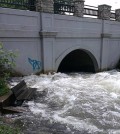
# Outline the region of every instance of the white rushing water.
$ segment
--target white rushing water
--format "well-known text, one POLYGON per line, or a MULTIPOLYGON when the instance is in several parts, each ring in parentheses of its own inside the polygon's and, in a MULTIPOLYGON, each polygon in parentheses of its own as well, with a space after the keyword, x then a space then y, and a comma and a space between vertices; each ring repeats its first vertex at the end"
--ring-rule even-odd
POLYGON ((33 75, 25 77, 24 76, 24 80, 27 82, 28 86, 37 88, 36 98, 32 101, 28 102, 29 108, 34 116, 38 118, 42 116, 45 120, 49 120, 51 123, 56 122, 67 125, 68 134, 70 134, 70 132, 74 134, 76 132, 73 130, 77 130, 79 134, 83 132, 85 133, 83 134, 120 134, 120 72, 116 71, 117 70, 113 70, 111 71, 93 74, 79 74, 81 73, 67 74, 59 73, 51 74, 47 75, 43 74, 39 76, 33 75))

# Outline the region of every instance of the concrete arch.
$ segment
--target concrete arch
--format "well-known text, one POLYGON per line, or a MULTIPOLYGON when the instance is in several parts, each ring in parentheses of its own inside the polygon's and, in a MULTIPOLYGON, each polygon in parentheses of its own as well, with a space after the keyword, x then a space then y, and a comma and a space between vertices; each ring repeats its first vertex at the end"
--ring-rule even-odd
POLYGON ((72 52, 76 50, 80 50, 86 53, 91 59, 92 60, 95 71, 96 72, 98 72, 99 68, 97 61, 94 55, 88 50, 86 50, 79 47, 81 46, 75 46, 77 47, 73 47, 66 50, 57 58, 55 63, 56 67, 56 71, 57 71, 61 63, 66 56, 72 52))

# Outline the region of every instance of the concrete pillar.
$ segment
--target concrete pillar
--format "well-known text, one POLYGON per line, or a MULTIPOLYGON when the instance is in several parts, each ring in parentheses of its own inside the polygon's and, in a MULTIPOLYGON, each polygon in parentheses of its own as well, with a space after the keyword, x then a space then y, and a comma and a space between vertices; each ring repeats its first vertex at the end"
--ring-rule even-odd
POLYGON ((36 11, 40 12, 53 13, 54 11, 54 4, 53 0, 36 0, 36 11))
POLYGON ((107 5, 103 4, 105 5, 99 5, 98 8, 98 18, 101 19, 106 20, 110 20, 111 12, 111 6, 107 5))
POLYGON ((115 17, 116 21, 119 21, 120 23, 120 9, 116 9, 115 12, 115 17))
POLYGON ((75 11, 74 12, 74 16, 81 17, 83 17, 84 13, 84 0, 75 0, 74 3, 75 11))
MULTIPOLYGON (((108 32, 108 33, 107 33, 106 33, 101 34, 101 45, 100 60, 100 69, 101 71, 105 71, 109 69, 109 65, 108 62, 109 64, 110 50, 109 52, 110 48, 110 43, 112 35, 113 34, 110 34, 109 35, 109 31, 108 31, 107 31, 104 29, 105 31, 104 32, 106 31, 106 32, 108 32)), ((105 23, 105 21, 103 25, 107 25, 105 23)))

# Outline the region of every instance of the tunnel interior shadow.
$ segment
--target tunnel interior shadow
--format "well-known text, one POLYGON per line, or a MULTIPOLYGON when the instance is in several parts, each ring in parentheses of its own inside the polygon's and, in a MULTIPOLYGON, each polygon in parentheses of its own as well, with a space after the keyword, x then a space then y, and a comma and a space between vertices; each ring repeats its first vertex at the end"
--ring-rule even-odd
POLYGON ((95 67, 92 59, 87 52, 86 52, 82 50, 78 49, 79 50, 75 50, 71 52, 64 58, 60 64, 57 72, 69 73, 70 72, 90 72, 94 73, 95 71, 95 67))

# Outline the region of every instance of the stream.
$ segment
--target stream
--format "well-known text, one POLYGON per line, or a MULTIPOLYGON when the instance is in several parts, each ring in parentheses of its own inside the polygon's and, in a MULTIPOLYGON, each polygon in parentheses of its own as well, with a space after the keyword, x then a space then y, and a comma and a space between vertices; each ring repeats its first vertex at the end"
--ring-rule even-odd
MULTIPOLYGON (((10 117, 14 120, 14 124, 21 127, 24 134, 120 134, 120 73, 116 70, 111 70, 113 71, 102 72, 94 74, 86 73, 73 73, 69 74, 59 73, 50 74, 46 75, 47 74, 41 74, 40 76, 34 75, 27 76, 23 78, 26 82, 29 87, 37 88, 36 94, 33 100, 26 102, 22 105, 26 107, 30 110, 22 114, 10 115, 6 115, 6 117, 10 117)), ((12 85, 18 84, 14 78, 11 83, 12 85)))

